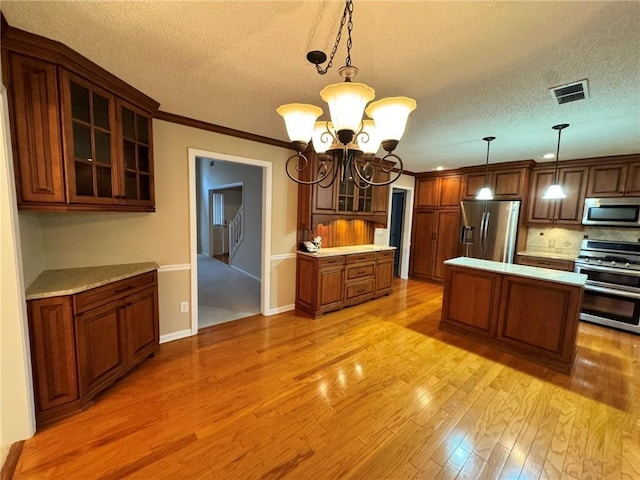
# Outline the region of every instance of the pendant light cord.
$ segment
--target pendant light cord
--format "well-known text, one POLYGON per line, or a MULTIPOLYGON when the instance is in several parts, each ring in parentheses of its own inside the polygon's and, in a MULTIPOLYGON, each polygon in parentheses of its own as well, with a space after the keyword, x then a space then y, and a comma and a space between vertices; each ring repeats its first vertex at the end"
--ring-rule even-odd
POLYGON ((485 187, 489 188, 488 181, 488 168, 489 156, 490 142, 496 139, 494 138, 496 137, 486 137, 482 139, 487 142, 487 151, 485 169, 485 187))
POLYGON ((561 138, 561 133, 563 129, 569 127, 569 124, 561 124, 551 127, 554 129, 558 130, 558 138, 556 154, 555 168, 554 177, 554 185, 559 183, 558 173, 559 175, 559 153, 561 138))

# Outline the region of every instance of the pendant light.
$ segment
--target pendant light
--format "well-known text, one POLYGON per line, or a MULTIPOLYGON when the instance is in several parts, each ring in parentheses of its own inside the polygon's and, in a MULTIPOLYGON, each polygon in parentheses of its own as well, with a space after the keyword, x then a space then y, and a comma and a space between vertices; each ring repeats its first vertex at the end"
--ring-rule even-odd
POLYGON ((552 127, 554 129, 558 131, 558 139, 556 155, 554 176, 554 180, 552 184, 548 187, 544 194, 542 198, 545 199, 562 199, 566 198, 566 195, 559 183, 558 172, 559 153, 560 145, 561 133, 563 129, 569 127, 569 124, 559 124, 552 127))
POLYGON ((489 150, 491 141, 495 140, 496 137, 484 137, 483 140, 487 142, 487 152, 485 170, 485 178, 484 187, 481 188, 477 194, 476 197, 477 200, 493 200, 493 195, 489 186, 488 177, 489 150))

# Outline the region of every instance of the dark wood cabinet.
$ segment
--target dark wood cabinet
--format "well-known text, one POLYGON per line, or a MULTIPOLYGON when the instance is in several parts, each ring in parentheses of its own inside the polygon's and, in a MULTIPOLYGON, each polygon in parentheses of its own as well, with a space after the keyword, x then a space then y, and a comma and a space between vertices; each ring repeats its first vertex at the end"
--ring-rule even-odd
POLYGON ((581 225, 582 215, 587 184, 588 167, 582 166, 567 166, 559 168, 558 173, 559 182, 565 190, 566 198, 561 200, 547 200, 542 198, 545 191, 554 181, 554 168, 533 169, 532 182, 527 219, 527 224, 581 225))
POLYGON ((394 250, 381 250, 383 251, 333 255, 321 257, 299 253, 297 257, 296 286, 296 308, 310 314, 315 318, 325 313, 364 302, 377 297, 391 293, 393 270, 394 250))
POLYGON ((507 164, 502 164, 498 166, 490 166, 487 176, 487 182, 485 182, 485 170, 478 167, 472 167, 463 169, 464 175, 462 194, 463 199, 468 200, 474 200, 480 189, 487 183, 494 195, 494 199, 499 200, 527 199, 528 195, 528 191, 530 175, 530 169, 533 163, 532 161, 526 161, 524 162, 514 162, 523 165, 518 167, 506 167, 507 164))
POLYGON ((440 210, 437 215, 436 226, 434 261, 433 270, 433 279, 440 281, 444 281, 444 261, 458 256, 460 252, 460 214, 459 210, 440 210))
POLYGON ((589 171, 589 179, 586 196, 598 198, 607 197, 640 196, 640 162, 624 162, 619 163, 610 163, 590 166, 589 171))
POLYGON ((449 332, 469 337, 568 374, 571 370, 576 350, 576 339, 583 293, 583 287, 579 285, 555 282, 512 274, 446 264, 446 275, 440 328, 449 332))
POLYGON ((152 271, 72 295, 30 300, 28 304, 29 325, 36 398, 36 419, 39 426, 43 425, 83 409, 95 396, 150 355, 154 354, 159 349, 159 323, 157 289, 157 273, 152 271))
POLYGON ((438 215, 438 210, 427 210, 423 211, 414 211, 413 218, 411 247, 410 264, 410 275, 416 278, 431 279, 433 275, 433 269, 436 234, 436 223, 438 215))
POLYGON ((61 44, 8 26, 2 30, 2 55, 3 81, 7 88, 16 180, 18 205, 19 209, 68 211, 73 210, 98 211, 154 211, 154 193, 151 119, 159 104, 65 46, 61 44))

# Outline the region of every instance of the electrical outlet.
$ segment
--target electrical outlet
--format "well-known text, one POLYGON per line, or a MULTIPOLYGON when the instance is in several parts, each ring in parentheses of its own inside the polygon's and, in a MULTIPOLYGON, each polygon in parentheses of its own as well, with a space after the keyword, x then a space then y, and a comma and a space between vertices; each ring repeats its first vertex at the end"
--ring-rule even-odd
POLYGON ((189 311, 189 302, 187 301, 182 301, 184 302, 180 302, 180 312, 183 313, 188 313, 189 311))

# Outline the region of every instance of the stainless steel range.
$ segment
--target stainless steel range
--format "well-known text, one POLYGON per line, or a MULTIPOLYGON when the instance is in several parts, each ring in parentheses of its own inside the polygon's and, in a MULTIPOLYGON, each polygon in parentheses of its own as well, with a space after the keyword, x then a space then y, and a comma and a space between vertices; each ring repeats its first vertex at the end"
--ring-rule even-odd
POLYGON ((600 324, 640 334, 640 243, 598 240, 583 240, 579 256, 575 262, 575 271, 587 275, 582 309, 580 319, 600 324))

